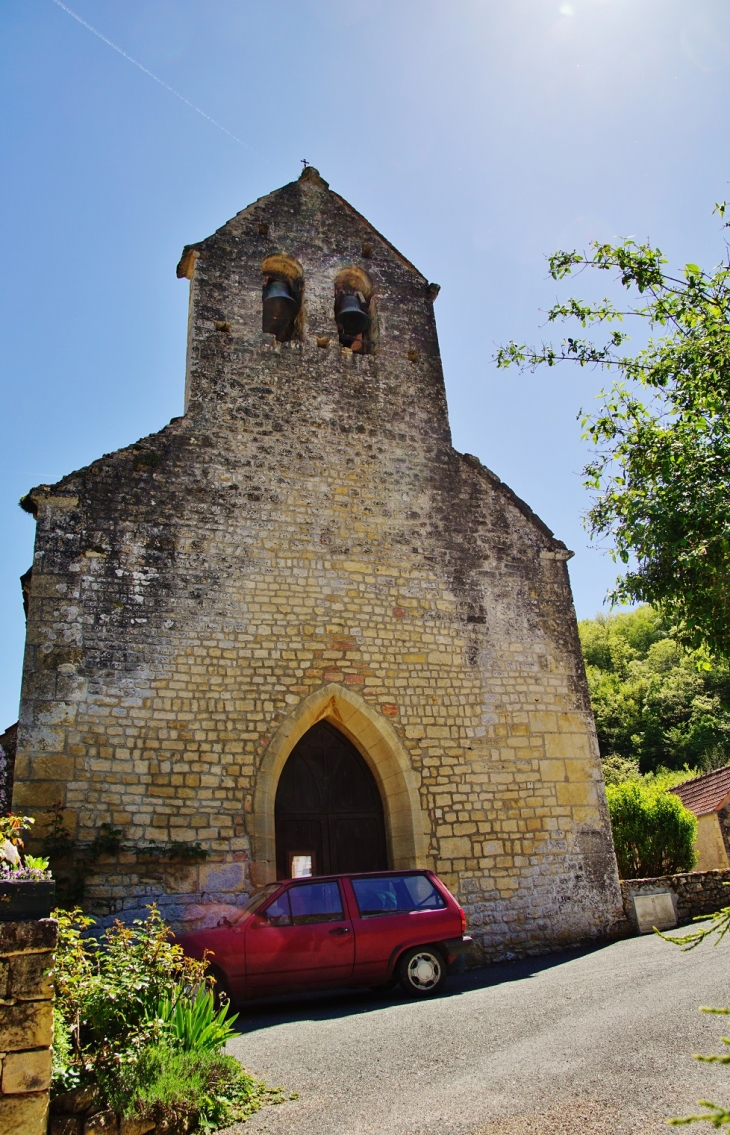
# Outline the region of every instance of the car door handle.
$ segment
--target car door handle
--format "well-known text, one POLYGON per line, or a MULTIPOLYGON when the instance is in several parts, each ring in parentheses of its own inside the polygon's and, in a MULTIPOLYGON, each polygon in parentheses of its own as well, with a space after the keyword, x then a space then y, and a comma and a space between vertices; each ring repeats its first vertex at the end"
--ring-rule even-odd
POLYGON ((329 934, 334 935, 340 936, 350 933, 350 927, 337 927, 330 929, 329 934))

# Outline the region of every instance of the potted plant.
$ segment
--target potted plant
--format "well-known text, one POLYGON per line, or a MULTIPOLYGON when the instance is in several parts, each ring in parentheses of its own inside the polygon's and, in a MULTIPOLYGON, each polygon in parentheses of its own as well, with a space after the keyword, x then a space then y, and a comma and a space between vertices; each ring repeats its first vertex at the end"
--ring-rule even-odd
POLYGON ((48 918, 55 903, 55 883, 48 868, 49 859, 24 853, 21 832, 28 830, 35 821, 30 817, 10 815, 0 817, 0 922, 48 918))

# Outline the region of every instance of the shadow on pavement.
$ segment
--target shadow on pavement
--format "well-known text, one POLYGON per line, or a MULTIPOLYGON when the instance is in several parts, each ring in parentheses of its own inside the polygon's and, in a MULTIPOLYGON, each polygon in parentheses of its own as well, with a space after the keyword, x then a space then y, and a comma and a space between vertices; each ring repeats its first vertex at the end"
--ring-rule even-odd
MULTIPOLYGON (((399 1004, 416 1004, 397 987, 388 990, 342 989, 323 992, 305 993, 242 1003, 236 1027, 240 1034, 250 1033, 276 1025, 308 1020, 327 1020, 380 1011, 399 1004)), ((478 990, 513 982, 524 981, 538 974, 590 955, 608 947, 609 943, 562 951, 548 955, 499 963, 449 976, 445 991, 437 1000, 446 1000, 478 990)))

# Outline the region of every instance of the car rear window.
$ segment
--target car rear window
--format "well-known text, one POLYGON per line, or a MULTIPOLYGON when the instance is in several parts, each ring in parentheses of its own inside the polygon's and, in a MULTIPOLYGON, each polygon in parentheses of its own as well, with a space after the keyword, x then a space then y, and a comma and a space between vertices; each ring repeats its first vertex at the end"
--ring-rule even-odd
POLYGON ((445 900, 427 876, 423 875, 404 875, 383 877, 359 878, 351 880, 360 912, 362 917, 414 911, 439 909, 445 907, 445 900))

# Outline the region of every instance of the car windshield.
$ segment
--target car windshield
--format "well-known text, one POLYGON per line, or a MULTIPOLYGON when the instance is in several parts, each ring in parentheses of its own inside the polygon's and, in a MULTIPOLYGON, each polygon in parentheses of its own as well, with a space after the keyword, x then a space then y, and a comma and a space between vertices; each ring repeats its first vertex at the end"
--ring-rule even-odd
POLYGON ((367 916, 391 914, 399 912, 440 909, 446 905, 444 899, 428 877, 424 875, 407 875, 364 878, 355 878, 351 879, 361 916, 367 916))
POLYGON ((251 895, 240 911, 229 920, 232 925, 241 923, 258 910, 280 887, 281 883, 270 883, 260 890, 251 895))

